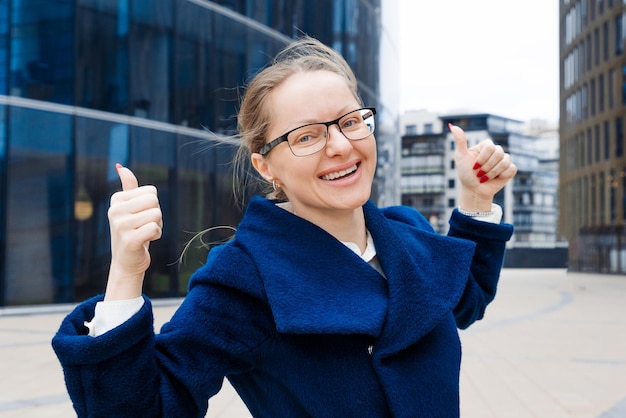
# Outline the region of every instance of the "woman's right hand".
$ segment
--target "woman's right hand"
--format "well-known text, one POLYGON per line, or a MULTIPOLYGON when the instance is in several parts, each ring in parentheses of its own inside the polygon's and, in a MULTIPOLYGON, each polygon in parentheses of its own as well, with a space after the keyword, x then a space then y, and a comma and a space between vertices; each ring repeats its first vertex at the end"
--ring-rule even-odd
POLYGON ((108 215, 110 226, 112 257, 105 297, 107 301, 135 298, 141 296, 145 272, 150 264, 149 243, 160 238, 163 225, 161 212, 156 188, 152 186, 145 186, 139 187, 137 179, 130 169, 117 164, 116 168, 122 184, 122 191, 112 195, 108 215))

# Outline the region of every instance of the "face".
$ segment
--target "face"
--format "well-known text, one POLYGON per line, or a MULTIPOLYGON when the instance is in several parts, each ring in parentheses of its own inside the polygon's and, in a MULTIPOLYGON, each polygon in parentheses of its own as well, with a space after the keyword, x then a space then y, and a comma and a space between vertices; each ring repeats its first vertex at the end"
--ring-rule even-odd
MULTIPOLYGON (((335 125, 329 127, 326 147, 317 153, 303 157, 294 156, 286 142, 279 144, 264 157, 258 154, 252 154, 253 165, 264 178, 282 188, 292 205, 296 214, 310 220, 344 211, 360 209, 370 196, 376 164, 376 146, 373 134, 363 140, 349 141, 335 125)), ((310 123, 330 121, 361 107, 342 77, 334 73, 326 71, 296 72, 271 93, 268 103, 273 118, 266 143, 297 127, 310 123)))

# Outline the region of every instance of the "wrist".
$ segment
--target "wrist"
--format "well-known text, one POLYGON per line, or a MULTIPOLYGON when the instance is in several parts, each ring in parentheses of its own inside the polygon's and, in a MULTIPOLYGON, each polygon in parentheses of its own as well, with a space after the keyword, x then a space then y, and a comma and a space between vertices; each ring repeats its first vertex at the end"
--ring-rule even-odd
POLYGON ((129 273, 111 266, 106 287, 104 300, 108 301, 128 299, 132 299, 142 296, 142 290, 145 273, 129 273))
POLYGON ((488 212, 492 211, 493 196, 485 198, 478 195, 474 193, 462 190, 460 195, 459 204, 459 209, 462 209, 462 211, 471 212, 488 212))

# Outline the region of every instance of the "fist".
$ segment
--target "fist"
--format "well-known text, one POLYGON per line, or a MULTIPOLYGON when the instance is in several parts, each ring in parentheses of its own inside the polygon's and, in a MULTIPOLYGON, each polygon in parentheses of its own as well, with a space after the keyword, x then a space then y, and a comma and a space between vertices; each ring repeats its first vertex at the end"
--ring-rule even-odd
POLYGON ((449 127, 456 143, 455 150, 455 164, 459 179, 463 187, 483 200, 491 200, 495 194, 505 186, 516 174, 517 168, 513 163, 509 154, 505 152, 501 146, 494 144, 489 138, 468 149, 465 133, 460 127, 450 124, 449 127))
POLYGON ((149 243, 161 237, 163 224, 161 211, 157 194, 157 189, 153 186, 145 186, 139 187, 137 179, 129 169, 117 164, 116 168, 122 184, 122 191, 112 195, 108 216, 110 225, 112 258, 110 271, 129 280, 142 280, 145 272, 150 264, 149 243))

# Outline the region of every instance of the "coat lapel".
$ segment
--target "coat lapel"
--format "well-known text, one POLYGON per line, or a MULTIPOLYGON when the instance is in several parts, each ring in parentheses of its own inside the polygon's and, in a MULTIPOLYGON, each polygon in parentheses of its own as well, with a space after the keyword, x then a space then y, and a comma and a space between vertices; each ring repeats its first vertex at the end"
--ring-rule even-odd
POLYGON ((251 201, 246 214, 236 233, 236 240, 254 260, 264 284, 269 304, 272 310, 278 331, 297 334, 318 333, 368 334, 375 337, 380 335, 387 311, 387 286, 383 277, 353 252, 321 228, 278 207, 272 201, 256 198, 251 201))
POLYGON ((445 318, 448 318, 461 296, 468 278, 475 244, 464 240, 442 236, 417 226, 420 216, 411 209, 397 207, 382 212, 369 203, 364 207, 367 225, 374 240, 380 262, 388 281, 389 295, 387 319, 383 332, 377 344, 377 353, 382 356, 390 355, 408 347, 430 331, 445 318))

